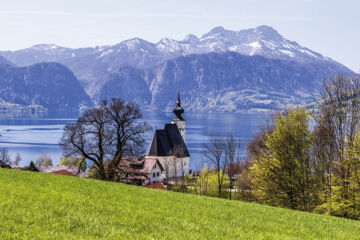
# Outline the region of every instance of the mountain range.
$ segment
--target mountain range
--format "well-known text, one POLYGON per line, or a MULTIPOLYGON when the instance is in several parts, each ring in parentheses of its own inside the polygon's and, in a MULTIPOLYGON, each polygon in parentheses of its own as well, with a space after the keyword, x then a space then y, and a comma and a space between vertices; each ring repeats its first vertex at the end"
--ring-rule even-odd
POLYGON ((0 109, 4 111, 18 110, 25 111, 34 111, 57 110, 61 109, 66 110, 78 110, 83 106, 88 106, 92 104, 90 99, 81 86, 73 73, 66 67, 58 63, 48 63, 44 62, 24 67, 17 67, 0 57, 0 109))
MULTIPOLYGON (((313 94, 319 90, 323 77, 328 77, 335 74, 355 74, 349 69, 335 61, 285 38, 270 26, 261 26, 254 28, 237 31, 226 30, 222 27, 217 27, 200 37, 190 34, 182 40, 164 38, 155 44, 138 38, 127 40, 112 46, 100 46, 92 48, 83 48, 75 49, 62 47, 52 44, 42 44, 21 50, 0 52, 7 60, 0 58, 0 62, 8 61, 20 67, 47 62, 57 62, 69 68, 75 75, 92 102, 96 104, 99 100, 115 97, 120 97, 126 100, 135 100, 144 108, 164 111, 168 111, 173 107, 177 90, 181 90, 183 106, 190 111, 228 111, 237 112, 245 110, 255 110, 275 108, 279 108, 287 104, 301 104, 310 102, 313 94)), ((85 98, 80 101, 88 102, 85 98)))

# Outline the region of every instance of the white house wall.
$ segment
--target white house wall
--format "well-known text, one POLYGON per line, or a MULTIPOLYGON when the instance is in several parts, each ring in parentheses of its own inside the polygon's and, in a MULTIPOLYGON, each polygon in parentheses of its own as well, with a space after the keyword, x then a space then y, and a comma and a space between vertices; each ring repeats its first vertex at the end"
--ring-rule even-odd
POLYGON ((174 170, 173 157, 171 156, 146 156, 146 158, 157 158, 163 166, 165 170, 167 178, 181 177, 185 176, 189 174, 189 157, 182 158, 177 160, 177 167, 176 176, 174 175, 175 171, 174 170), (183 166, 180 165, 183 163, 183 166))
POLYGON ((165 173, 163 172, 162 171, 158 164, 156 162, 156 167, 152 169, 151 173, 146 176, 150 179, 150 183, 158 182, 162 182, 165 176, 165 173), (157 173, 159 173, 159 176, 157 176, 157 173), (155 173, 155 178, 154 176, 155 173))

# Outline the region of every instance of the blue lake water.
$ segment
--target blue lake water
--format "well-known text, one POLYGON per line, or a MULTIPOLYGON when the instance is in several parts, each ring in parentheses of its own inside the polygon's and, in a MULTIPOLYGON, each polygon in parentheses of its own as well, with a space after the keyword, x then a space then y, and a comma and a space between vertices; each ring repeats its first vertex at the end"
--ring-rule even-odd
MULTIPOLYGON (((2 113, 0 116, 0 148, 7 147, 13 159, 17 153, 20 153, 22 160, 21 165, 27 165, 32 160, 44 153, 48 155, 52 158, 54 164, 57 164, 62 156, 62 150, 59 146, 58 143, 62 135, 64 125, 70 123, 75 122, 78 116, 70 113, 51 113, 18 115, 14 114, 6 114, 2 113)), ((265 121, 266 114, 262 113, 251 114, 225 113, 185 113, 184 117, 186 120, 186 142, 191 156, 190 161, 190 168, 194 170, 200 168, 203 162, 202 151, 202 144, 207 142, 210 135, 225 135, 230 132, 241 142, 241 146, 244 152, 247 143, 265 121)), ((144 120, 154 128, 146 135, 147 143, 150 141, 154 130, 163 128, 165 123, 169 123, 173 117, 173 113, 144 113, 144 120)))

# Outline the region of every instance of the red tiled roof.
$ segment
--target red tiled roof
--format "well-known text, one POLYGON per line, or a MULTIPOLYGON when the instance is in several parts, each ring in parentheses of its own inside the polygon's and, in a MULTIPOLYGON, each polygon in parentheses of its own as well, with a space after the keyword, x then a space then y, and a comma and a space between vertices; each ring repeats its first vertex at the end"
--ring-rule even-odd
POLYGON ((55 174, 60 175, 75 176, 74 174, 64 169, 60 170, 53 172, 55 174))
POLYGON ((84 177, 86 177, 86 174, 82 171, 79 172, 79 168, 75 166, 49 166, 47 167, 37 167, 37 168, 40 172, 53 173, 58 172, 63 170, 69 172, 73 174, 73 176, 84 177))
POLYGON ((123 159, 120 164, 119 167, 119 168, 128 173, 146 174, 150 174, 155 164, 158 163, 161 169, 164 170, 161 164, 158 159, 154 158, 147 158, 140 160, 132 158, 128 159, 123 159))
POLYGON ((158 182, 144 186, 146 187, 156 189, 166 190, 166 187, 162 184, 158 182))

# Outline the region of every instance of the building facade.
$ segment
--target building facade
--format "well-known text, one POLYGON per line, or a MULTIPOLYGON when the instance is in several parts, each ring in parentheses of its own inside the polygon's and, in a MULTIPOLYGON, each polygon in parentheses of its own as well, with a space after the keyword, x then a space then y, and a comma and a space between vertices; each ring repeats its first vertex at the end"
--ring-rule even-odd
POLYGON ((119 167, 120 173, 120 178, 122 182, 128 183, 132 183, 143 186, 154 183, 159 183, 163 182, 164 177, 165 173, 164 169, 160 161, 156 158, 145 158, 141 159, 131 158, 124 158, 121 162, 119 167))
POLYGON ((160 129, 156 130, 154 134, 151 142, 148 148, 145 158, 157 158, 161 163, 165 170, 165 177, 169 179, 174 178, 180 178, 185 176, 189 174, 189 167, 190 155, 187 148, 185 141, 185 120, 182 116, 185 110, 181 107, 180 94, 179 92, 177 101, 176 106, 173 111, 175 115, 170 124, 165 124, 164 129, 160 129))

